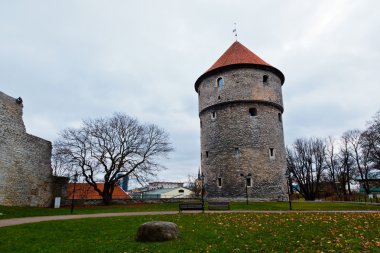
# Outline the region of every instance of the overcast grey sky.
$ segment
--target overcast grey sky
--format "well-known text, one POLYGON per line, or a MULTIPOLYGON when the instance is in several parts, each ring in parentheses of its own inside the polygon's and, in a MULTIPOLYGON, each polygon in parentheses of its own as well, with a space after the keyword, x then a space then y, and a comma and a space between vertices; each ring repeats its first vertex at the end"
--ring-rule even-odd
POLYGON ((374 0, 349 1, 335 0, 306 1, 302 0, 277 0, 243 1, 229 0, 179 1, 156 0, 146 1, 79 1, 18 1, 0 1, 0 91, 15 97, 21 96, 24 101, 24 122, 29 133, 53 141, 64 128, 78 126, 82 119, 111 115, 115 112, 123 112, 144 122, 155 123, 169 132, 175 151, 164 164, 168 169, 159 175, 160 180, 185 180, 188 174, 197 175, 200 147, 197 95, 193 88, 195 80, 212 65, 234 41, 233 24, 237 23, 239 41, 263 59, 283 72, 285 76, 283 90, 285 111, 284 116, 285 141, 288 146, 298 137, 316 136, 320 137, 339 136, 348 129, 364 128, 366 123, 376 111, 380 110, 380 87, 379 83, 380 61, 380 1, 374 0))

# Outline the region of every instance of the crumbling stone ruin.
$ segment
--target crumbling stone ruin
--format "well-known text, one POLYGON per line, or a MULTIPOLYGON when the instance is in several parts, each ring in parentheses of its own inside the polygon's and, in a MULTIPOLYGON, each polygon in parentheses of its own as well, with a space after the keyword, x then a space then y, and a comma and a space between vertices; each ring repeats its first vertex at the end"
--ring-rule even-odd
POLYGON ((53 180, 51 164, 51 153, 52 147, 51 142, 26 133, 26 130, 22 119, 23 105, 21 97, 17 99, 0 92, 0 205, 17 206, 33 206, 46 207, 52 205, 52 200, 53 180))
POLYGON ((283 111, 282 88, 284 81, 284 76, 281 71, 268 64, 236 40, 231 46, 207 71, 198 78, 195 84, 195 89, 199 97, 199 111, 201 134, 201 169, 204 176, 205 190, 209 198, 245 198, 247 193, 249 197, 258 200, 281 200, 286 199, 286 181, 285 177, 286 163, 282 116, 283 111))

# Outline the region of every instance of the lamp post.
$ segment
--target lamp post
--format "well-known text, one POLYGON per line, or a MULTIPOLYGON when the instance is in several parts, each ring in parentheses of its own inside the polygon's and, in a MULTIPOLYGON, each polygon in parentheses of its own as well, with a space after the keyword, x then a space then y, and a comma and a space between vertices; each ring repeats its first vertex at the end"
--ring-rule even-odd
POLYGON ((291 171, 290 173, 289 169, 287 169, 285 175, 287 179, 287 184, 288 196, 289 206, 289 210, 292 210, 292 205, 291 198, 290 187, 292 187, 291 176, 291 171))
POLYGON ((249 178, 251 177, 251 173, 249 173, 245 176, 244 174, 240 174, 240 176, 241 176, 245 179, 246 191, 246 204, 248 205, 249 200, 248 191, 248 178, 249 178))
POLYGON ((73 213, 74 207, 74 197, 75 193, 76 185, 78 178, 78 174, 76 171, 75 174, 73 176, 73 180, 74 184, 72 196, 71 209, 71 214, 73 213))
POLYGON ((204 210, 204 181, 205 175, 204 177, 203 171, 200 177, 201 179, 201 197, 203 212, 204 210))

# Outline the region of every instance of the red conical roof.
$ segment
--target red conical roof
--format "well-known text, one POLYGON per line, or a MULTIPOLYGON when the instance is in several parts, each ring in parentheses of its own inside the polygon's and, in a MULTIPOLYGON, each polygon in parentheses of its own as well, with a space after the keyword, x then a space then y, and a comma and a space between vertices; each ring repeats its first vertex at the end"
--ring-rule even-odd
POLYGON ((235 41, 219 59, 209 68, 206 72, 222 67, 229 65, 242 64, 251 64, 260 65, 271 66, 239 42, 235 41))
POLYGON ((235 41, 219 59, 203 74, 198 78, 195 84, 195 89, 198 93, 198 87, 201 81, 207 76, 226 68, 251 67, 270 71, 274 73, 281 79, 281 83, 283 84, 285 78, 282 72, 276 68, 272 66, 263 60, 244 46, 239 42, 235 41))

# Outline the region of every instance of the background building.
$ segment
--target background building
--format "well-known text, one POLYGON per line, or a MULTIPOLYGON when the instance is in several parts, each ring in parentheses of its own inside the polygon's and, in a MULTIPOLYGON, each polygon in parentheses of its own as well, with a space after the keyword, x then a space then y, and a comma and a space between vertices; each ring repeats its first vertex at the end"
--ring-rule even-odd
POLYGON ((357 182, 358 181, 360 185, 360 189, 358 190, 362 193, 365 193, 364 182, 365 181, 367 181, 370 188, 370 194, 375 197, 380 198, 380 170, 376 169, 375 169, 368 172, 367 179, 368 180, 362 180, 361 178, 357 178, 357 182))
POLYGON ((148 189, 149 190, 159 189, 166 188, 174 188, 183 187, 184 183, 178 182, 163 182, 157 181, 155 182, 149 182, 148 189))
MULTIPOLYGON (((74 191, 74 183, 69 183, 68 186, 66 199, 71 200, 73 197, 73 192, 74 194, 74 199, 79 200, 102 200, 102 198, 99 194, 90 184, 86 183, 76 183, 75 186, 75 194, 74 191)), ((119 186, 115 186, 114 191, 112 197, 113 200, 121 200, 130 199, 129 195, 120 187, 119 186)), ((104 188, 104 183, 97 183, 97 186, 102 192, 104 188)))
POLYGON ((164 199, 183 198, 189 198, 194 197, 194 192, 186 188, 182 187, 178 187, 174 188, 164 188, 153 190, 148 191, 141 193, 141 198, 146 199, 164 199))

